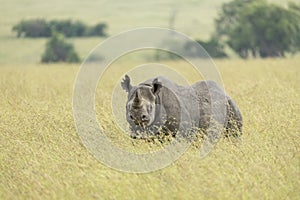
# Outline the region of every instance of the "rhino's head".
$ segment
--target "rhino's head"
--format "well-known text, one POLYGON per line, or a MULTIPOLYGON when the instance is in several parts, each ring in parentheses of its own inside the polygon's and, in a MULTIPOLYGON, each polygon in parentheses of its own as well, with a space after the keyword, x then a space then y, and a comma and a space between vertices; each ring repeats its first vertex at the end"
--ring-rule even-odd
POLYGON ((126 118, 131 126, 137 126, 143 128, 145 128, 153 123, 155 119, 156 106, 156 102, 157 96, 162 86, 160 82, 155 78, 152 83, 146 84, 141 84, 137 86, 131 86, 129 75, 125 75, 125 77, 121 85, 124 90, 128 93, 128 98, 126 106, 126 118))

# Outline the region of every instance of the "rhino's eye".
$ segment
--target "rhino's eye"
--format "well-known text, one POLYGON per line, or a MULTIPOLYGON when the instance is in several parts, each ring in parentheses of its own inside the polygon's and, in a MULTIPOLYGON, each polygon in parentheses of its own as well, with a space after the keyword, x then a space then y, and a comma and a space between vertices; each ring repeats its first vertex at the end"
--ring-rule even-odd
POLYGON ((129 116, 132 121, 133 119, 133 115, 131 113, 129 116))

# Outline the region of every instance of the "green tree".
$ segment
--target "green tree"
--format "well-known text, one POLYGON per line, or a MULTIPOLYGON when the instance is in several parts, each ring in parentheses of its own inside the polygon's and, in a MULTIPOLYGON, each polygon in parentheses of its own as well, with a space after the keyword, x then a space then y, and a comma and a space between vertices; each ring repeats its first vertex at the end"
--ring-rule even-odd
POLYGON ((223 4, 221 10, 218 17, 215 21, 216 29, 216 33, 218 37, 227 36, 232 29, 239 23, 240 18, 240 14, 243 9, 251 3, 256 2, 265 1, 263 0, 233 0, 233 1, 226 3, 223 4))
POLYGON ((19 23, 17 25, 13 26, 12 31, 17 32, 17 37, 50 37, 51 35, 51 29, 49 25, 45 20, 41 19, 34 19, 30 20, 23 20, 19 23))
POLYGON ((85 24, 79 21, 65 20, 53 20, 49 22, 49 23, 53 31, 61 33, 66 37, 80 37, 85 36, 85 34, 87 27, 85 24))
POLYGON ((298 4, 289 4, 288 8, 284 8, 274 4, 270 4, 263 0, 251 0, 245 1, 235 0, 222 6, 222 11, 219 17, 216 21, 216 27, 217 35, 221 41, 225 41, 229 46, 243 58, 248 58, 251 54, 254 58, 258 55, 262 57, 284 57, 286 52, 293 53, 299 50, 300 27, 299 22, 300 21, 299 8, 298 4))
POLYGON ((89 27, 81 21, 63 20, 52 20, 48 22, 43 19, 30 19, 28 20, 23 20, 14 26, 13 25, 12 31, 17 33, 17 37, 51 37, 53 32, 57 32, 61 33, 66 37, 79 37, 100 36, 106 36, 107 23, 99 23, 94 26, 89 27))
MULTIPOLYGON (((299 16, 294 20, 300 20, 300 5, 293 2, 290 2, 289 5, 289 7, 291 11, 292 12, 297 16, 299 16)), ((300 34, 298 34, 297 34, 297 38, 296 39, 295 44, 291 49, 291 51, 293 54, 300 50, 300 34)), ((300 22, 298 22, 298 24, 297 29, 298 33, 300 32, 300 22)))
POLYGON ((79 57, 75 51, 73 45, 69 43, 66 42, 64 37, 62 34, 58 33, 54 33, 52 37, 50 39, 46 44, 46 48, 44 53, 42 56, 41 62, 45 63, 54 62, 78 62, 80 61, 79 57))

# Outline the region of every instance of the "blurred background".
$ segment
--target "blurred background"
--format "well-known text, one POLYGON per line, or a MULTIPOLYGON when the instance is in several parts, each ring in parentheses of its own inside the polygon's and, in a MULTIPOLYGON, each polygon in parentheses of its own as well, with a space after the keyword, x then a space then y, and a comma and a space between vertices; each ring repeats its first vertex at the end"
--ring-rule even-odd
MULTIPOLYGON (((296 54, 300 45, 299 17, 300 9, 297 0, 290 1, 282 0, 220 0, 216 1, 202 0, 189 0, 183 1, 165 0, 155 1, 137 0, 123 1, 119 0, 111 1, 101 0, 97 1, 91 0, 82 1, 78 0, 59 0, 47 1, 29 0, 23 1, 15 0, 11 1, 2 1, 0 10, 1 16, 0 39, 1 43, 0 54, 0 63, 24 63, 55 62, 61 61, 78 62, 83 60, 94 47, 106 38, 124 31, 140 27, 160 27, 174 29, 187 35, 200 43, 212 57, 222 58, 227 57, 233 58, 238 57, 246 58, 257 57, 282 57, 296 54), (74 47, 68 58, 68 46, 56 46, 54 39, 63 41, 74 47), (51 58, 51 49, 55 55, 55 48, 64 49, 66 55, 57 56, 63 58, 51 58), (46 42, 51 43, 46 47, 46 42), (52 37, 52 43, 49 42, 52 37)), ((188 43, 185 49, 189 50, 188 43)))

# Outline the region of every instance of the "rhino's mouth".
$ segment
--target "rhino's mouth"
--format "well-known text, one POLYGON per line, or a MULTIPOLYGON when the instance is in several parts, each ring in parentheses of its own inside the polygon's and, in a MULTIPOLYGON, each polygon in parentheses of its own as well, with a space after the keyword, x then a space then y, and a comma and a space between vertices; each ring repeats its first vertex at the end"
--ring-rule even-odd
POLYGON ((137 121, 134 122, 136 126, 138 126, 142 128, 146 128, 147 126, 151 125, 150 120, 145 120, 147 121, 141 121, 143 122, 137 121))

